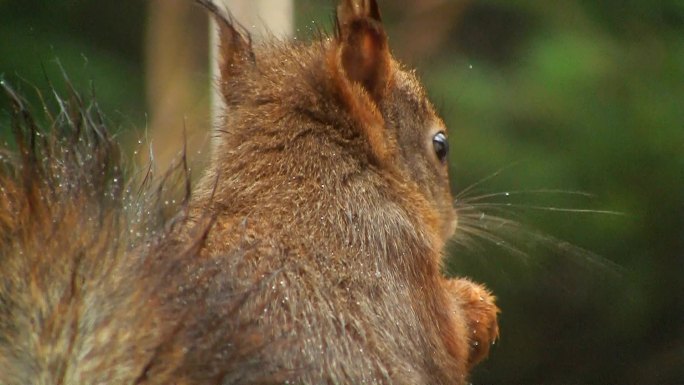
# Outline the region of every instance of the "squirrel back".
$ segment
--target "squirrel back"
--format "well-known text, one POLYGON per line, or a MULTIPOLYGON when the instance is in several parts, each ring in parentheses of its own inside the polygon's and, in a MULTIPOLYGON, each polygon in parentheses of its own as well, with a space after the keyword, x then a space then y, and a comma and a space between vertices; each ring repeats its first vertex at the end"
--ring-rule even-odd
POLYGON ((55 120, 68 128, 46 135, 33 127, 23 101, 8 87, 17 126, 18 156, 4 167, 0 180, 6 199, 0 202, 0 268, 2 272, 0 326, 0 384, 105 383, 140 384, 349 383, 459 384, 466 381, 468 371, 486 355, 498 332, 494 299, 486 289, 465 279, 446 279, 440 273, 442 250, 456 223, 446 168, 447 131, 415 76, 392 57, 375 0, 344 0, 339 4, 336 33, 311 43, 277 42, 255 46, 211 1, 196 0, 213 13, 219 25, 221 41, 220 88, 227 109, 215 135, 210 164, 199 183, 171 219, 160 214, 154 187, 147 183, 140 190, 125 183, 117 149, 95 108, 86 108, 76 95, 55 120))

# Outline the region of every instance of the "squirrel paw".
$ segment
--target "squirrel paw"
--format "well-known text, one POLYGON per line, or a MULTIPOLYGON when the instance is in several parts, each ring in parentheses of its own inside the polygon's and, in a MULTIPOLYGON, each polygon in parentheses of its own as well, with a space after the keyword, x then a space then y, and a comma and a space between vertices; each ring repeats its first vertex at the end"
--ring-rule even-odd
POLYGON ((468 367, 471 368, 484 359, 488 354, 490 347, 499 336, 499 332, 497 316, 500 311, 495 303, 495 297, 483 286, 466 279, 461 278, 459 279, 450 279, 446 281, 446 287, 451 296, 456 306, 460 308, 466 322, 469 334, 468 339, 470 346, 470 350, 468 362, 468 367))

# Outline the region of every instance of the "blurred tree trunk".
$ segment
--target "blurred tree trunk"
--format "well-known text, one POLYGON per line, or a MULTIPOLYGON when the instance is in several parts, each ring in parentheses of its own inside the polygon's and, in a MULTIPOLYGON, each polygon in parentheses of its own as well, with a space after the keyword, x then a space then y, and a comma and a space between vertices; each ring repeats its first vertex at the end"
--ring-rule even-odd
MULTIPOLYGON (((217 44, 214 26, 207 28, 208 18, 205 11, 192 2, 185 0, 149 0, 146 48, 147 93, 149 116, 148 129, 154 152, 156 170, 165 170, 183 147, 183 130, 187 132, 187 147, 189 152, 194 153, 201 147, 220 110, 220 99, 214 92, 215 67, 214 48, 217 44), (205 70, 211 62, 212 74, 208 79, 205 70)), ((278 37, 287 37, 292 35, 294 20, 292 0, 216 0, 219 6, 227 8, 238 22, 250 32, 255 41, 272 34, 278 37)), ((143 163, 149 160, 147 151, 141 151, 143 163)))
MULTIPOLYGON (((217 3, 222 5, 231 12, 233 16, 251 35, 255 42, 271 36, 282 39, 292 37, 294 29, 294 0, 217 0, 217 3)), ((210 46, 211 54, 212 78, 216 79, 218 72, 218 60, 217 56, 218 36, 212 21, 210 46)), ((217 123, 222 107, 222 100, 215 87, 212 90, 212 120, 217 123)))
POLYGON ((260 39, 271 34, 279 38, 285 38, 291 36, 293 32, 294 18, 294 7, 293 0, 216 0, 217 4, 222 4, 225 8, 229 10, 236 20, 249 31, 256 40, 260 39))
MULTIPOLYGON (((165 170, 183 147, 184 129, 187 133, 188 150, 193 152, 201 146, 204 136, 198 134, 208 127, 209 103, 208 81, 206 70, 208 59, 207 14, 189 0, 149 0, 148 5, 148 21, 146 39, 146 81, 149 117, 147 128, 157 170, 165 170)), ((148 152, 141 148, 142 162, 149 161, 148 152)))

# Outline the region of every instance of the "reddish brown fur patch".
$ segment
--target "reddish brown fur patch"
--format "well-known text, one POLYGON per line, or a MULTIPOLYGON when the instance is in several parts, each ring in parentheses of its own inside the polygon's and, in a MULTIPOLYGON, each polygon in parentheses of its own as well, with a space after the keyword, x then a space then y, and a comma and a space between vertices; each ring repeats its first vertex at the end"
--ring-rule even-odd
POLYGON ((328 55, 328 70, 342 102, 346 106, 348 111, 354 118, 363 136, 367 141, 370 151, 377 163, 389 169, 393 168, 389 160, 395 152, 396 144, 392 142, 392 137, 386 132, 384 119, 378 110, 375 103, 361 84, 349 80, 342 64, 343 48, 331 49, 328 55))
POLYGON ((468 362, 468 368, 471 368, 480 362, 488 355, 490 347, 496 340, 499 336, 497 316, 500 311, 495 304, 495 297, 484 286, 474 283, 467 279, 451 279, 445 281, 446 288, 451 297, 454 302, 453 307, 463 309, 466 318, 470 345, 470 354, 468 362))
POLYGON ((446 171, 430 150, 428 133, 439 120, 414 76, 406 73, 390 57, 374 1, 344 1, 339 13, 339 28, 337 38, 310 46, 274 44, 255 48, 257 70, 244 72, 224 81, 231 81, 225 131, 221 131, 212 168, 201 185, 193 204, 216 211, 218 225, 209 233, 206 256, 232 249, 242 236, 263 244, 250 257, 254 265, 245 272, 255 278, 264 272, 283 269, 297 271, 274 288, 273 297, 310 305, 270 306, 261 319, 266 340, 294 336, 279 354, 267 360, 286 367, 292 363, 321 368, 321 372, 306 372, 292 378, 305 382, 338 381, 355 382, 367 377, 381 383, 462 383, 480 352, 470 358, 469 309, 454 293, 440 273, 440 251, 451 231, 454 218, 446 171), (356 325, 346 336, 332 322, 356 325), (295 320, 311 320, 302 326, 295 320), (351 353, 358 350, 365 352, 360 356, 351 353), (411 366, 412 376, 403 370, 411 366), (375 275, 388 278, 379 282, 375 275))
MULTIPOLYGON (((440 274, 440 256, 454 220, 447 171, 430 146, 433 127, 439 121, 418 80, 390 58, 375 0, 343 0, 341 38, 311 43, 270 43, 253 47, 207 0, 198 0, 217 14, 224 27, 222 90, 227 107, 224 121, 217 131, 211 164, 185 207, 163 226, 154 214, 159 197, 155 194, 139 202, 123 195, 124 187, 109 171, 120 170, 110 138, 89 118, 57 131, 71 132, 75 136, 63 142, 55 131, 36 146, 20 146, 20 158, 0 170, 0 185, 7 193, 7 202, 0 201, 0 271, 7 272, 0 287, 0 303, 8 305, 0 315, 0 383, 57 383, 188 384, 285 383, 462 384, 498 333, 494 300, 484 288, 464 280, 448 280, 440 274), (358 30, 343 30, 361 19, 358 30)), ((77 107, 69 116, 88 116, 77 107)))

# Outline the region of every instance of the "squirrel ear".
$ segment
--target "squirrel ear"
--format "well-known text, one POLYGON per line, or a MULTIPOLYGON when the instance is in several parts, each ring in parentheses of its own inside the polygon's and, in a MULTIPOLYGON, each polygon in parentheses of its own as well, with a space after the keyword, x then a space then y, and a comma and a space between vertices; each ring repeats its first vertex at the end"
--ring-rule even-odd
POLYGON ((226 91, 223 86, 227 80, 233 77, 239 73, 245 64, 253 65, 255 61, 255 56, 252 49, 252 43, 251 38, 248 33, 243 34, 236 28, 236 24, 229 13, 226 11, 221 11, 215 3, 211 0, 194 0, 209 11, 217 23, 219 30, 219 48, 220 52, 219 67, 221 79, 222 89, 225 96, 226 91))
POLYGON ((382 98, 388 85, 391 61, 386 34, 382 25, 379 10, 376 0, 344 0, 337 6, 337 36, 341 65, 350 81, 361 84, 374 100, 377 101, 382 98))

